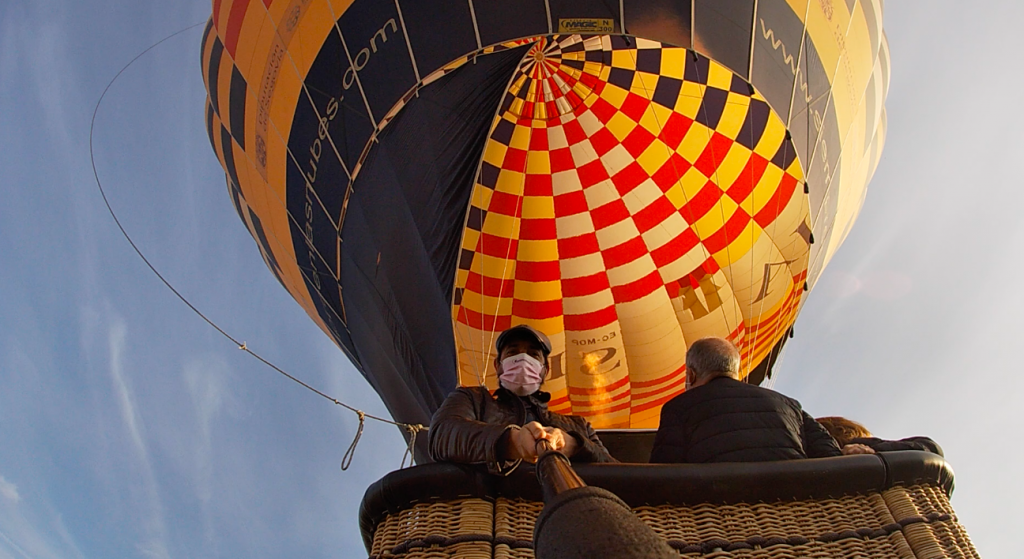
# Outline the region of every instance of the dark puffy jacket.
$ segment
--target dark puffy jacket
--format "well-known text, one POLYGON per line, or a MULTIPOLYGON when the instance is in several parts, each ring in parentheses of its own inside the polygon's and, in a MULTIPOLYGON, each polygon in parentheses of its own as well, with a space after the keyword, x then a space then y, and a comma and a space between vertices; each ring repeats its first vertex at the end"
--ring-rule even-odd
POLYGON ((428 438, 430 454, 433 460, 470 464, 486 464, 491 473, 508 474, 518 465, 519 461, 506 461, 503 448, 507 441, 507 432, 515 426, 522 426, 531 418, 544 425, 560 428, 577 439, 578 449, 571 459, 575 462, 610 462, 614 461, 587 420, 578 416, 564 415, 548 411, 547 402, 550 397, 546 392, 539 392, 522 398, 500 387, 493 396, 485 387, 462 387, 450 394, 432 417, 428 438))
POLYGON ((863 444, 871 448, 877 452, 884 452, 906 450, 916 450, 930 452, 944 457, 941 447, 934 441, 927 437, 912 437, 899 440, 886 440, 874 437, 867 438, 856 438, 851 440, 849 444, 863 444))
POLYGON ((715 462, 756 462, 842 455, 838 445, 825 429, 805 412, 797 401, 771 390, 721 376, 704 385, 687 391, 668 402, 662 409, 660 426, 655 441, 650 462, 675 462, 692 463, 715 462))

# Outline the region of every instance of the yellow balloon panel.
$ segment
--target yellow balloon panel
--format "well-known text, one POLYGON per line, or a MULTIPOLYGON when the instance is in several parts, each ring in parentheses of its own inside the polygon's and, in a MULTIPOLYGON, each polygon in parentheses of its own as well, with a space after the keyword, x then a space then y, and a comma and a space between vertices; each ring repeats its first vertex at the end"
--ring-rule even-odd
POLYGON ((804 292, 810 239, 808 208, 800 165, 783 123, 748 82, 710 59, 653 41, 615 36, 556 36, 537 38, 513 77, 486 144, 467 219, 452 309, 462 384, 496 386, 491 365, 495 332, 522 322, 538 328, 553 338, 551 409, 589 416, 596 427, 655 427, 661 405, 684 389, 687 343, 708 335, 729 337, 743 350, 745 363, 757 364, 791 327, 804 292))

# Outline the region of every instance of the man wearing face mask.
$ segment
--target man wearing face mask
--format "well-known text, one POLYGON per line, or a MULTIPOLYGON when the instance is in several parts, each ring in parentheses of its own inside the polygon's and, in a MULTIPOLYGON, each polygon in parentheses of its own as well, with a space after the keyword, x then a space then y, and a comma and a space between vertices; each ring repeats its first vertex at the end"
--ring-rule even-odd
POLYGON ((502 332, 496 342, 497 355, 494 363, 500 386, 492 395, 484 386, 459 388, 447 398, 433 416, 429 431, 429 447, 432 460, 471 464, 485 464, 491 473, 508 474, 523 461, 535 462, 538 457, 536 444, 540 439, 548 440, 552 447, 578 462, 614 462, 587 420, 578 416, 564 415, 548 411, 549 394, 539 389, 548 372, 548 359, 552 346, 546 335, 526 325, 518 325, 502 332))

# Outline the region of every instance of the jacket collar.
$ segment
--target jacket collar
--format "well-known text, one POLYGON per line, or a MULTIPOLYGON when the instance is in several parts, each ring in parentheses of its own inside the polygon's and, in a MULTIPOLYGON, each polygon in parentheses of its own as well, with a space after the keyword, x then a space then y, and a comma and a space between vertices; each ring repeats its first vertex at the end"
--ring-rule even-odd
POLYGON ((546 411, 548 403, 551 398, 550 393, 539 390, 527 396, 521 397, 503 387, 499 387, 494 393, 495 397, 500 400, 519 398, 525 402, 531 404, 541 411, 546 411))

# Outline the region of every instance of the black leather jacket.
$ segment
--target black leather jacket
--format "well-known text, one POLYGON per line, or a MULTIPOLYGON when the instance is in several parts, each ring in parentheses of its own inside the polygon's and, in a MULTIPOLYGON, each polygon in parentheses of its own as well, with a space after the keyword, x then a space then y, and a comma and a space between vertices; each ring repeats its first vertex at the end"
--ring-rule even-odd
POLYGON ((548 411, 547 406, 550 394, 539 391, 527 397, 520 397, 501 387, 492 395, 485 387, 461 387, 449 395, 432 417, 428 438, 430 455, 433 460, 470 464, 486 464, 490 473, 509 474, 521 462, 506 460, 504 454, 508 433, 515 426, 521 426, 533 419, 545 426, 556 427, 573 436, 579 445, 576 453, 571 457, 574 462, 614 462, 588 421, 580 416, 564 415, 548 411))

